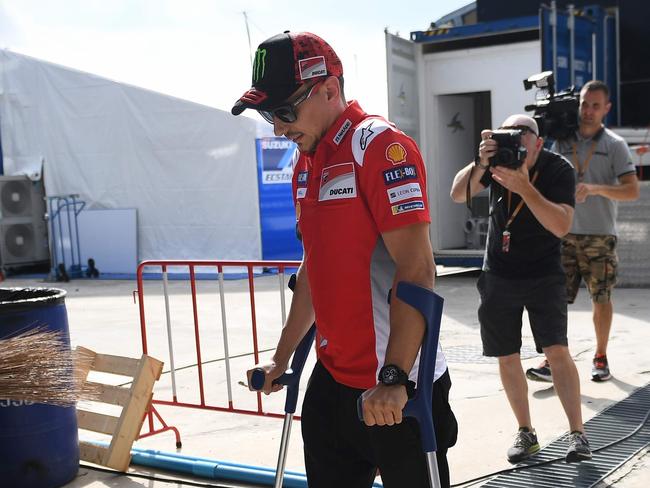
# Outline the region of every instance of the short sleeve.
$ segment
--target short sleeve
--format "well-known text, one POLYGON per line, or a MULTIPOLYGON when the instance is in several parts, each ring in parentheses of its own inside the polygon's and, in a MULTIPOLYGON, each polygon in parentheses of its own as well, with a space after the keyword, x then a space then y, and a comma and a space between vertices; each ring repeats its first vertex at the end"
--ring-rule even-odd
POLYGON ((365 199, 374 220, 380 232, 384 232, 419 222, 430 222, 429 207, 426 190, 426 170, 419 149, 413 140, 397 130, 389 129, 374 138, 367 148, 361 164, 357 163, 360 190, 365 199))
POLYGON ((612 163, 614 172, 617 177, 636 172, 636 168, 632 160, 631 153, 627 144, 624 140, 615 140, 612 149, 612 163))
POLYGON ((548 187, 545 196, 549 201, 560 204, 566 204, 575 208, 575 199, 576 179, 575 172, 569 161, 563 157, 557 156, 559 160, 559 167, 548 187))

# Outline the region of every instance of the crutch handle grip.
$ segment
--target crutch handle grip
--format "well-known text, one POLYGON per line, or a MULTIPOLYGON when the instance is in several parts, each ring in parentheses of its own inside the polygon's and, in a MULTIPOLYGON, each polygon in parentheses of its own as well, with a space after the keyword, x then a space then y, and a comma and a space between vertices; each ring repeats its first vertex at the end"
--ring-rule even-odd
MULTIPOLYGON (((311 348, 315 335, 315 325, 312 325, 295 350, 290 367, 284 374, 273 380, 273 384, 279 384, 287 386, 287 394, 285 404, 285 413, 295 413, 299 389, 299 383, 302 371, 311 348)), ((264 386, 265 380, 265 371, 261 368, 255 368, 251 375, 250 384, 252 389, 260 391, 264 386)))

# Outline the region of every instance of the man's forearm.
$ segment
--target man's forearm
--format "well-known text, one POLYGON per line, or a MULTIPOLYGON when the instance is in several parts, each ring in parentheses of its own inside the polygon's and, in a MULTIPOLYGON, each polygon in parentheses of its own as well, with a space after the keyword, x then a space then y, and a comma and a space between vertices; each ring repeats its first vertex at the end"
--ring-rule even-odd
POLYGON ((486 170, 476 165, 472 162, 460 171, 457 174, 452 184, 450 195, 453 201, 457 203, 464 203, 467 199, 467 184, 471 172, 470 195, 473 196, 484 188, 480 181, 486 170))
POLYGON ((550 232, 558 237, 562 237, 569 232, 571 225, 573 216, 573 212, 569 211, 569 207, 552 202, 548 200, 531 184, 521 196, 535 218, 550 232))
POLYGON ((297 273, 296 285, 293 294, 290 309, 273 357, 273 361, 278 365, 287 366, 292 354, 314 321, 314 313, 307 273, 303 263, 300 267, 297 273))
POLYGON ((401 281, 410 282, 432 290, 434 282, 434 271, 430 266, 428 270, 423 265, 423 272, 407 273, 396 273, 391 299, 390 316, 390 335, 385 358, 385 364, 395 364, 405 371, 409 372, 412 368, 422 343, 425 331, 425 323, 421 313, 411 306, 400 300, 395 296, 397 283, 401 281))
POLYGON ((589 195, 598 195, 612 200, 623 201, 633 201, 639 198, 639 190, 638 183, 624 183, 626 184, 612 185, 603 185, 591 184, 590 187, 589 195))

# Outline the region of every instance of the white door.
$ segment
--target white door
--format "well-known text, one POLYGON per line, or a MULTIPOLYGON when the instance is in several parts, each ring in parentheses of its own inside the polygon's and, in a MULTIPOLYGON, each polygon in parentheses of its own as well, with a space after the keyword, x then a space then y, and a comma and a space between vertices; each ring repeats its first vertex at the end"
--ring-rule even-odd
POLYGON ((459 95, 438 95, 435 105, 438 109, 436 129, 437 133, 435 139, 437 146, 433 151, 436 155, 435 168, 436 175, 428 175, 436 184, 430 186, 432 193, 429 197, 433 222, 432 231, 432 242, 435 249, 440 250, 466 248, 465 223, 468 215, 468 211, 465 205, 454 203, 450 197, 450 190, 455 175, 461 168, 474 159, 475 151, 475 129, 474 98, 472 94, 461 94, 459 95))

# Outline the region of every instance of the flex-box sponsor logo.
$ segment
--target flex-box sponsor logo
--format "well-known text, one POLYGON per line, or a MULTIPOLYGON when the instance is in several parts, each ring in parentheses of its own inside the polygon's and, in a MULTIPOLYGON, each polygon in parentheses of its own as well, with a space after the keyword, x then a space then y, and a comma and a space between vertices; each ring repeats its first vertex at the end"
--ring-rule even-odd
POLYGON ((387 170, 383 172, 384 181, 386 185, 391 185, 395 184, 404 180, 413 179, 417 179, 417 173, 415 165, 404 165, 396 168, 387 170))

